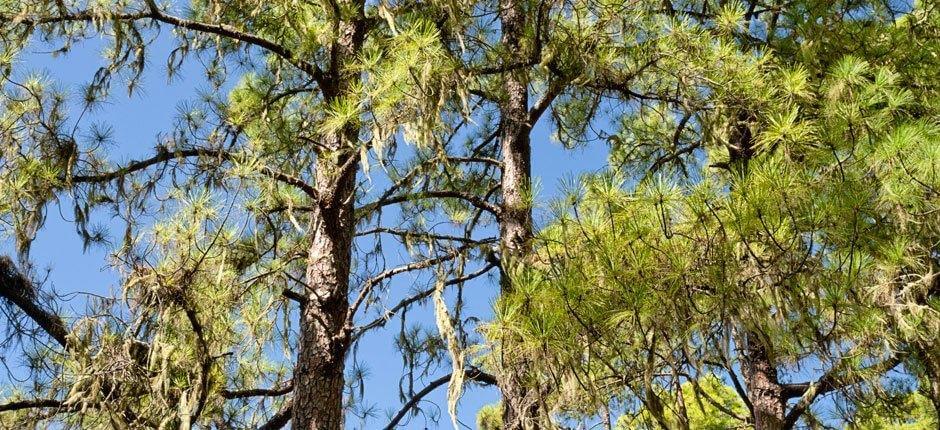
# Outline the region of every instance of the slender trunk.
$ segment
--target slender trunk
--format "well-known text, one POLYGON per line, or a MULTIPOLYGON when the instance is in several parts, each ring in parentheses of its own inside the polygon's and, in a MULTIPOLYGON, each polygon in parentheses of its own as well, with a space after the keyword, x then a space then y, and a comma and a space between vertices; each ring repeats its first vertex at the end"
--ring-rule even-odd
MULTIPOLYGON (((344 428, 343 398, 345 361, 350 342, 345 327, 349 310, 348 295, 352 245, 355 225, 354 214, 354 201, 357 167, 343 168, 357 153, 346 149, 358 139, 358 125, 351 124, 339 133, 323 136, 320 143, 331 150, 318 156, 315 186, 321 199, 312 214, 309 226, 310 242, 306 274, 306 303, 301 312, 299 349, 294 376, 295 385, 292 412, 292 428, 307 430, 340 430, 344 428)), ((337 28, 339 32, 331 53, 331 67, 325 78, 325 87, 321 89, 327 101, 343 96, 356 87, 360 78, 349 65, 355 58, 362 44, 364 26, 358 21, 340 21, 337 28)))
POLYGON ((765 347, 753 333, 747 333, 745 341, 745 352, 742 367, 747 385, 747 394, 753 407, 752 416, 755 430, 782 430, 784 426, 786 407, 784 393, 784 387, 779 381, 777 371, 765 347))
MULTIPOLYGON (((784 395, 784 387, 779 381, 776 367, 766 347, 762 342, 758 334, 750 331, 744 334, 742 341, 744 350, 742 366, 747 387, 747 394, 752 406, 752 417, 755 430, 781 430, 785 428, 786 406, 786 399, 784 395)), ((743 177, 747 175, 750 159, 754 156, 753 134, 749 126, 754 120, 754 115, 745 109, 738 112, 730 135, 728 149, 732 173, 743 177)))
MULTIPOLYGON (((501 292, 505 294, 513 291, 511 275, 513 265, 529 253, 533 234, 530 193, 531 177, 531 161, 530 134, 532 126, 529 122, 528 113, 529 96, 525 68, 507 72, 503 82, 503 99, 500 105, 501 117, 500 141, 503 170, 501 183, 502 191, 502 205, 500 228, 501 252, 504 270, 501 280, 501 292)), ((530 389, 526 388, 526 378, 524 370, 528 367, 522 357, 508 355, 517 339, 507 335, 503 340, 502 366, 506 371, 500 384, 503 400, 503 429, 528 429, 537 428, 538 411, 537 400, 530 389)), ((500 0, 501 40, 505 49, 518 55, 522 54, 521 38, 524 33, 525 15, 522 5, 518 0, 500 0)))
POLYGON ((940 343, 936 342, 931 342, 921 347, 915 344, 915 351, 920 358, 924 367, 926 378, 926 385, 922 390, 931 401, 936 413, 937 417, 940 418, 940 358, 940 343))
MULTIPOLYGON (((924 362, 925 371, 929 387, 926 388, 927 393, 935 409, 938 420, 940 420, 940 341, 934 340, 925 342, 924 346, 918 349, 917 353, 924 362)), ((940 276, 935 276, 925 298, 922 303, 925 305, 931 301, 940 297, 940 276)), ((940 259, 934 258, 931 262, 930 272, 935 273, 940 272, 940 259)))

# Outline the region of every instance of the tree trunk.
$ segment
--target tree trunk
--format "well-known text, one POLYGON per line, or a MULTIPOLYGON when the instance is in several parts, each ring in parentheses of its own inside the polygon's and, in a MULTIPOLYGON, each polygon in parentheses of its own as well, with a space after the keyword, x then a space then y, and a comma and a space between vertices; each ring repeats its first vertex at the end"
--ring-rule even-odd
POLYGON ((930 400, 935 410, 937 417, 940 418, 940 357, 940 343, 936 342, 929 342, 922 347, 916 344, 914 348, 922 363, 926 377, 926 384, 921 390, 930 400))
POLYGON ((747 394, 753 408, 752 417, 755 430, 783 430, 784 426, 786 407, 784 393, 784 387, 779 381, 776 368, 765 348, 756 335, 748 333, 746 337, 745 355, 742 361, 742 367, 747 385, 747 394))
MULTIPOLYGON (((738 341, 744 343, 741 364, 747 387, 747 395, 752 405, 752 419, 755 430, 781 430, 785 428, 786 408, 786 399, 784 395, 784 387, 779 380, 775 364, 758 334, 748 331, 738 341)), ((732 174, 747 176, 750 159, 754 156, 753 134, 750 128, 755 116, 745 108, 738 112, 729 137, 727 148, 729 152, 729 164, 732 174)))
MULTIPOLYGON (((500 105, 501 119, 500 142, 503 171, 501 181, 502 201, 500 227, 500 239, 503 273, 501 280, 501 292, 505 294, 513 291, 511 275, 513 265, 529 253, 533 234, 531 207, 531 162, 530 133, 533 125, 529 124, 528 111, 529 96, 525 68, 506 72, 502 87, 504 94, 500 105)), ((526 377, 524 370, 528 367, 523 358, 506 354, 518 340, 506 335, 502 340, 502 355, 503 379, 499 384, 503 400, 503 429, 528 429, 537 428, 538 411, 537 401, 525 384, 526 377)), ((525 15, 522 5, 518 0, 500 0, 501 40, 506 50, 517 55, 522 55, 521 37, 524 33, 525 15)))
MULTIPOLYGON (((351 124, 339 133, 323 136, 321 143, 331 151, 318 155, 315 187, 319 195, 319 203, 313 211, 308 232, 311 236, 306 273, 306 303, 301 312, 299 349, 294 375, 295 384, 292 411, 292 428, 307 430, 340 430, 344 428, 343 400, 345 360, 349 346, 348 334, 345 327, 349 310, 348 293, 353 238, 355 233, 354 200, 358 164, 354 159, 359 153, 348 149, 357 143, 359 124, 351 124), (347 162, 354 163, 345 169, 347 162)), ((325 77, 321 90, 327 101, 346 95, 356 87, 360 78, 350 65, 356 58, 363 41, 364 27, 361 20, 339 21, 337 38, 330 52, 331 66, 325 77)))
MULTIPOLYGON (((341 336, 349 308, 347 301, 354 219, 351 195, 355 182, 355 169, 350 173, 343 176, 335 187, 336 197, 331 204, 325 204, 314 213, 311 225, 312 243, 310 247, 306 279, 308 285, 307 302, 301 311, 299 351, 294 375, 295 391, 293 411, 293 429, 339 430, 343 428, 344 416, 342 405, 345 361, 349 341, 341 336)), ((335 180, 331 176, 318 173, 317 178, 318 185, 335 180)))

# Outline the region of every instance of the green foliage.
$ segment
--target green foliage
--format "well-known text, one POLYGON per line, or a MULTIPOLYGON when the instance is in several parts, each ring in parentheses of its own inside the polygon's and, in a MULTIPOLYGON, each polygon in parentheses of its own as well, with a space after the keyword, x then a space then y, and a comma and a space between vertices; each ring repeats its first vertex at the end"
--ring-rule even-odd
MULTIPOLYGON (((734 428, 750 428, 740 419, 748 415, 746 407, 736 392, 713 375, 702 376, 699 380, 683 383, 681 388, 683 398, 687 400, 687 415, 689 428, 705 430, 720 430, 734 428)), ((637 415, 632 417, 625 415, 620 417, 617 422, 615 428, 619 430, 626 430, 653 429, 662 428, 646 410, 641 410, 637 415)), ((666 428, 678 428, 678 417, 675 412, 671 411, 666 415, 666 428)), ((678 401, 669 393, 665 393, 663 400, 669 405, 679 405, 678 401)))
POLYGON ((484 406, 477 412, 476 423, 476 428, 479 430, 497 430, 502 428, 502 406, 499 402, 495 404, 489 404, 484 406))
MULTIPOLYGON (((539 395, 547 426, 617 412, 619 428, 725 428, 745 425, 747 412, 737 391, 724 384, 744 372, 752 349, 763 348, 772 367, 788 377, 811 365, 829 378, 792 398, 811 412, 816 396, 834 394, 850 402, 873 399, 869 408, 855 408, 858 428, 887 428, 896 409, 911 416, 931 414, 923 397, 893 398, 886 393, 895 368, 926 382, 940 374, 938 284, 940 229, 940 8, 924 0, 903 11, 893 1, 619 1, 519 2, 527 17, 518 30, 519 47, 503 46, 499 3, 446 0, 422 2, 195 0, 185 4, 126 1, 14 1, 0 2, 0 235, 12 238, 30 276, 29 248, 53 208, 71 210, 79 237, 110 248, 109 264, 121 277, 115 296, 89 302, 88 312, 70 320, 68 353, 54 354, 44 347, 29 356, 37 395, 62 400, 62 419, 15 412, 0 417, 4 426, 189 428, 215 426, 258 427, 285 403, 232 397, 231 391, 288 383, 298 340, 298 292, 320 292, 309 280, 312 247, 338 234, 331 271, 351 270, 329 298, 361 313, 316 334, 345 354, 363 333, 401 315, 401 333, 396 340, 410 377, 426 377, 448 354, 454 374, 449 411, 454 413, 465 364, 478 359, 499 378, 514 372, 539 395), (493 238, 475 239, 500 221, 501 133, 504 129, 508 77, 523 82, 532 120, 545 108, 552 137, 567 147, 609 143, 610 170, 576 179, 568 196, 555 203, 526 263, 505 267, 507 294, 497 298, 494 320, 483 327, 484 345, 471 345, 477 316, 463 315, 463 294, 452 312, 442 289, 473 258, 498 263, 493 238), (112 159, 109 127, 85 125, 84 114, 103 108, 120 82, 133 94, 141 83, 158 29, 175 43, 166 63, 170 78, 191 64, 202 64, 208 88, 181 111, 152 149, 133 162, 112 159), (102 68, 72 97, 49 77, 29 74, 21 55, 48 41, 65 52, 93 37, 102 39, 102 68), (427 270, 436 289, 416 288, 396 306, 387 287, 385 235, 393 236, 417 266, 387 275, 427 270), (408 307, 434 295, 438 333, 405 324, 408 307), (125 230, 118 241, 92 221, 105 212, 125 230), (519 357, 527 369, 500 369, 503 357, 519 357)), ((478 412, 478 428, 502 428, 501 405, 490 405, 478 412)), ((521 186, 526 211, 539 206, 536 182, 521 186)), ((347 389, 347 404, 353 408, 363 394, 347 389)))
POLYGON ((938 426, 937 411, 931 403, 929 398, 916 392, 901 396, 889 405, 878 404, 872 407, 861 408, 855 412, 846 428, 853 430, 931 430, 938 426))
MULTIPOLYGON (((494 340, 507 331, 525 339, 526 346, 497 354, 523 354, 540 365, 532 374, 532 386, 558 386, 544 399, 551 407, 575 417, 594 416, 612 403, 644 402, 643 425, 673 427, 677 408, 685 408, 690 429, 694 402, 684 393, 679 402, 676 388, 713 373, 729 375, 748 358, 739 351, 743 342, 758 342, 769 351, 772 366, 785 373, 809 359, 821 360, 844 388, 880 391, 885 368, 871 366, 897 354, 920 356, 907 363, 936 362, 934 341, 925 339, 940 329, 935 287, 938 195, 938 119, 936 87, 916 84, 910 66, 894 60, 901 52, 867 58, 838 54, 833 43, 824 59, 787 56, 791 41, 786 35, 757 50, 738 36, 743 12, 731 4, 716 17, 717 35, 691 18, 674 24, 653 46, 668 58, 656 65, 669 73, 651 73, 647 88, 641 75, 637 83, 651 98, 619 116, 620 133, 610 138, 612 173, 583 177, 572 193, 555 206, 552 221, 541 233, 535 264, 513 274, 516 291, 500 298, 488 335, 494 340)), ((912 11, 921 21, 914 44, 932 44, 936 9, 912 11)), ((893 22, 874 9, 866 31, 903 32, 907 21, 893 22)), ((832 38, 848 38, 856 22, 827 26, 832 38)), ((816 27, 789 14, 778 25, 816 27)), ((807 2, 804 6, 823 13, 832 3, 807 2)), ((739 412, 711 414, 717 420, 729 419, 739 412)))

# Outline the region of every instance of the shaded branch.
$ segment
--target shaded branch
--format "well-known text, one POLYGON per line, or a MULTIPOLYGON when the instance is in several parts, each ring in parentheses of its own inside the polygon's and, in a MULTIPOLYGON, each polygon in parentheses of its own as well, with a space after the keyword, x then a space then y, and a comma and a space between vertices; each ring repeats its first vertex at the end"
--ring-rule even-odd
POLYGON ((301 294, 288 288, 281 292, 283 296, 291 300, 295 301, 301 305, 301 307, 305 306, 307 302, 307 298, 301 294))
POLYGON ((63 406, 63 402, 53 399, 32 399, 30 400, 25 400, 15 401, 3 404, 0 404, 0 412, 16 411, 25 409, 48 408, 55 408, 63 406))
POLYGON ((292 400, 288 400, 268 422, 258 427, 258 430, 277 430, 285 427, 291 418, 292 406, 292 400))
POLYGON ((293 389, 293 381, 291 380, 274 387, 265 389, 263 388, 258 388, 239 390, 221 390, 221 396, 226 399, 239 399, 253 397, 270 397, 281 396, 290 393, 293 389))
POLYGON ((6 256, 0 256, 0 296, 7 300, 21 310, 47 334, 63 347, 68 348, 67 338, 69 331, 64 322, 59 316, 43 307, 39 302, 32 282, 17 270, 12 260, 6 256))

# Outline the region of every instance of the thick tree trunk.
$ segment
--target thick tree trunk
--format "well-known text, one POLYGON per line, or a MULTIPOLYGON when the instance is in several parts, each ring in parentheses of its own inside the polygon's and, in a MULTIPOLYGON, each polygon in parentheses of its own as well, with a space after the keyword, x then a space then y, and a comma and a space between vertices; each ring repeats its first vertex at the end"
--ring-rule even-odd
POLYGON ((745 352, 742 362, 742 367, 747 385, 747 394, 753 408, 752 417, 755 430, 780 430, 784 429, 786 406, 784 392, 784 387, 779 381, 776 368, 767 351, 756 335, 748 334, 746 339, 745 352))
MULTIPOLYGON (((529 124, 528 111, 529 96, 525 68, 506 73, 503 83, 504 98, 500 104, 501 118, 500 142, 503 171, 501 183, 502 199, 500 230, 500 239, 503 270, 501 281, 501 293, 510 293, 513 289, 511 274, 513 265, 529 253, 533 234, 531 207, 531 160, 530 133, 533 125, 529 124)), ((503 400, 503 429, 528 429, 537 428, 538 413, 537 401, 525 384, 525 371, 528 367, 522 358, 506 354, 513 349, 511 345, 518 340, 508 336, 503 339, 502 357, 503 377, 499 384, 503 400)), ((521 37, 524 33, 525 15, 522 5, 518 0, 499 0, 503 46, 510 52, 522 55, 521 37)))
MULTIPOLYGON (((320 143, 331 150, 318 156, 315 187, 319 195, 319 203, 312 213, 309 230, 311 240, 309 249, 306 276, 306 303, 301 312, 299 349, 294 376, 295 385, 292 412, 292 428, 307 430, 340 430, 344 428, 343 399, 345 360, 349 346, 348 334, 345 327, 349 310, 348 295, 352 244, 355 231, 354 200, 358 164, 354 159, 359 153, 348 149, 358 140, 358 124, 352 124, 340 133, 324 136, 320 143), (346 168, 347 162, 354 163, 346 168)), ((322 91, 327 101, 343 96, 356 87, 360 78, 350 65, 359 52, 364 36, 364 28, 361 20, 339 21, 337 38, 330 53, 331 67, 324 79, 322 91)))

